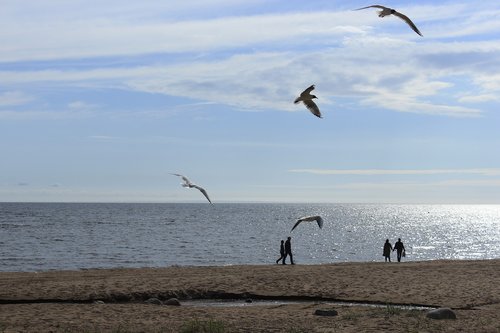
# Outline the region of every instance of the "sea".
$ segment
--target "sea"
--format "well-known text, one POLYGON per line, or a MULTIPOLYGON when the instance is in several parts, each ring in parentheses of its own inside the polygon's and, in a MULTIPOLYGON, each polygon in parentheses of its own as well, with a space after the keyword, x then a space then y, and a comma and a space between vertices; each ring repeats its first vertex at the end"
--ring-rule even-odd
MULTIPOLYGON (((76 270, 98 268, 129 268, 183 266, 219 266, 247 264, 274 265, 279 256, 280 241, 290 236, 295 263, 305 265, 348 262, 383 262, 382 249, 386 238, 393 244, 400 238, 406 247, 406 256, 401 260, 408 261, 486 259, 500 258, 500 205, 412 205, 390 204, 303 204, 259 203, 220 203, 213 205, 202 203, 0 203, 0 272, 25 271, 76 270), (324 220, 323 229, 313 222, 303 222, 295 230, 290 231, 297 219, 309 215, 321 215, 324 220)), ((391 260, 396 261, 395 251, 391 260)))

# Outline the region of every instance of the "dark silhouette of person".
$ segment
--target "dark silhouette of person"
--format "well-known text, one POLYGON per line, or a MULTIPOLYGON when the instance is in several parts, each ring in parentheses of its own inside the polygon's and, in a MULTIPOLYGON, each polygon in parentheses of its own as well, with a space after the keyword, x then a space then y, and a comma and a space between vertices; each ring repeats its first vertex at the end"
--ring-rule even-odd
POLYGON ((399 262, 401 261, 401 257, 403 253, 404 251, 405 253, 405 248, 403 243, 402 243, 400 238, 397 239, 399 240, 395 243, 393 251, 396 250, 397 252, 397 261, 399 262))
POLYGON ((285 255, 285 253, 284 240, 281 240, 280 251, 280 257, 277 261, 276 259, 276 264, 280 263, 278 262, 282 260, 284 261, 285 255))
POLYGON ((288 237, 285 243, 285 255, 282 261, 282 264, 287 264, 285 263, 287 255, 288 256, 290 256, 290 261, 293 266, 294 264, 293 259, 293 255, 291 249, 291 237, 288 237))
POLYGON ((391 253, 391 249, 393 252, 393 248, 391 244, 387 238, 383 248, 383 255, 385 258, 385 262, 389 261, 390 262, 391 262, 391 258, 390 257, 391 253))

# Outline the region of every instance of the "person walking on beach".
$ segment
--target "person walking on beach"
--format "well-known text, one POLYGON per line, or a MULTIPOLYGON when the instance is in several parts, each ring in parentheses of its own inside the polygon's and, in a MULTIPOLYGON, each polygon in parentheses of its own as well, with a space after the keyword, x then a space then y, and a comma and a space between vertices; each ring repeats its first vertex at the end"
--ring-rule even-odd
POLYGON ((398 240, 395 244, 393 251, 396 250, 397 252, 397 261, 400 262, 401 260, 401 256, 403 255, 404 257, 405 249, 404 244, 402 243, 400 238, 398 238, 398 240))
POLYGON ((389 261, 390 263, 391 261, 391 257, 390 259, 391 251, 393 251, 393 248, 391 244, 387 238, 383 248, 383 255, 385 258, 385 262, 389 261))
POLYGON ((280 257, 277 261, 276 259, 276 264, 278 264, 281 259, 284 263, 285 253, 284 240, 281 240, 280 251, 280 257))
POLYGON ((286 242, 285 243, 285 253, 284 257, 281 263, 285 265, 286 257, 289 256, 290 256, 290 261, 293 266, 294 264, 293 259, 293 255, 291 249, 291 237, 288 237, 286 242))

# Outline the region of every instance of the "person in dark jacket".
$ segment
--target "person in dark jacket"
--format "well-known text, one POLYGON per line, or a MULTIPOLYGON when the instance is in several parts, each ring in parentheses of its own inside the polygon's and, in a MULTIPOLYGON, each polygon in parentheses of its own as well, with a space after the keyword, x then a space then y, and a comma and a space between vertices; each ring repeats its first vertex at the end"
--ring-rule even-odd
POLYGON ((404 257, 405 249, 404 244, 402 243, 400 238, 398 238, 398 240, 395 244, 393 251, 396 250, 397 252, 397 259, 399 263, 401 260, 401 256, 403 255, 404 257))
POLYGON ((288 256, 290 256, 290 261, 292 265, 294 265, 292 252, 291 249, 291 237, 288 237, 286 242, 285 243, 285 255, 282 261, 282 264, 287 264, 285 263, 287 255, 288 256))
POLYGON ((385 262, 389 261, 390 263, 391 261, 390 255, 391 257, 391 251, 393 251, 393 248, 391 244, 387 238, 383 248, 383 255, 385 258, 385 262))
POLYGON ((285 253, 284 240, 281 240, 280 251, 280 257, 277 261, 276 259, 276 264, 280 263, 278 262, 282 260, 284 261, 285 255, 285 253))

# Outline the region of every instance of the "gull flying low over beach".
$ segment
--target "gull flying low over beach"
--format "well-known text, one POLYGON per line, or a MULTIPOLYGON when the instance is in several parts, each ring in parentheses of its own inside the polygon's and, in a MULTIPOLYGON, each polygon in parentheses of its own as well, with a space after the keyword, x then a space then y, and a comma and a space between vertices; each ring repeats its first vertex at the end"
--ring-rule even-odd
POLYGON ((184 183, 180 184, 184 187, 189 188, 195 188, 199 190, 206 198, 209 202, 211 205, 212 203, 205 189, 193 183, 186 177, 184 175, 172 173, 172 175, 178 176, 181 177, 184 182, 184 183))
POLYGON ((401 13, 396 11, 395 9, 390 8, 380 5, 372 5, 370 6, 364 7, 356 9, 354 10, 360 10, 370 8, 377 8, 382 9, 382 10, 378 12, 378 16, 382 18, 391 14, 396 16, 405 21, 418 35, 423 36, 422 34, 413 22, 405 15, 401 13))
POLYGON ((314 95, 310 95, 311 91, 315 89, 315 85, 312 85, 309 87, 301 93, 299 97, 297 97, 294 101, 295 105, 302 101, 309 111, 316 116, 320 118, 322 118, 322 116, 318 107, 313 101, 314 98, 318 98, 314 95))
POLYGON ((302 222, 311 222, 316 221, 320 229, 323 225, 323 220, 321 216, 317 215, 314 216, 310 216, 299 218, 291 230, 292 231, 302 222))

